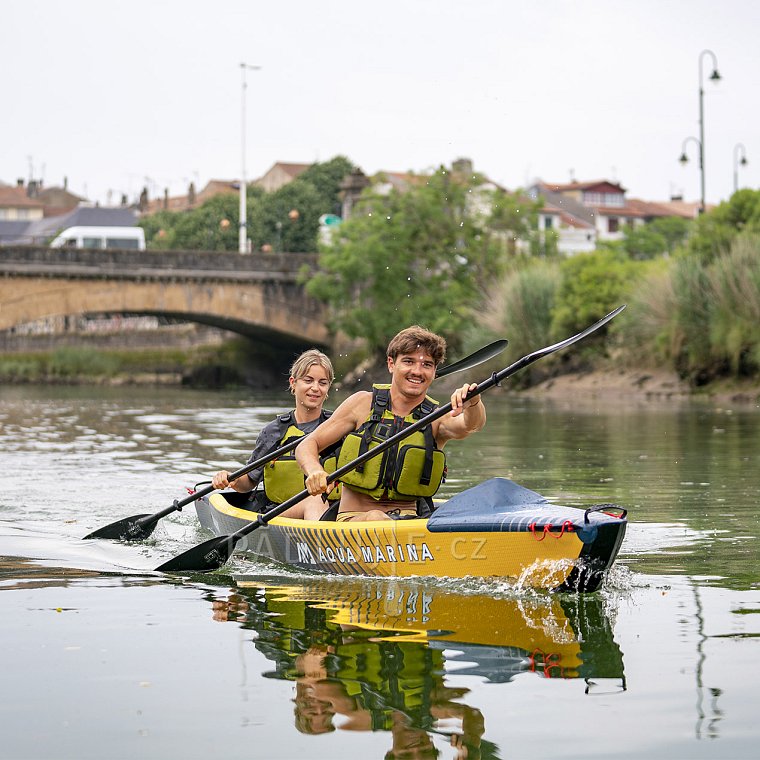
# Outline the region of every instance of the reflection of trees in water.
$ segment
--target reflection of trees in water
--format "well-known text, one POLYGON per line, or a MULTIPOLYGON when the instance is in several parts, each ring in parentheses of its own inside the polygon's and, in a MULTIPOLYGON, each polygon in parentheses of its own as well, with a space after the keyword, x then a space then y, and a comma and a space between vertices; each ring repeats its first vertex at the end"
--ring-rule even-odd
POLYGON ((320 734, 336 730, 390 732, 392 747, 386 757, 437 757, 433 735, 445 735, 461 758, 497 758, 498 748, 483 738, 485 727, 481 710, 464 702, 470 690, 446 684, 446 661, 461 661, 456 674, 473 675, 494 683, 506 683, 520 673, 533 672, 548 678, 586 678, 588 693, 599 687, 599 679, 613 679, 624 688, 622 656, 612 637, 611 625, 600 600, 581 596, 565 599, 497 599, 480 595, 460 595, 392 584, 344 583, 331 586, 325 581, 289 587, 243 586, 224 599, 210 599, 216 620, 230 620, 257 632, 253 645, 275 665, 262 676, 295 682, 295 727, 303 733, 320 734))

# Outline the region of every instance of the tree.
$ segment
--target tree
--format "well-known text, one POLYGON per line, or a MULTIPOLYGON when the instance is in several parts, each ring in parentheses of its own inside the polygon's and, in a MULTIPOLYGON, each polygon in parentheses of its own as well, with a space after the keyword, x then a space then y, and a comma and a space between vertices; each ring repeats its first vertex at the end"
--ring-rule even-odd
POLYGON ((251 235, 254 248, 259 248, 265 244, 271 245, 274 250, 296 252, 316 252, 319 227, 319 217, 324 214, 335 214, 340 208, 339 192, 342 179, 354 169, 348 158, 338 156, 325 163, 318 163, 311 166, 294 180, 276 191, 266 195, 252 212, 258 223, 259 237, 255 238, 251 235))
POLYGON ((621 249, 606 248, 583 254, 578 254, 562 261, 560 265, 561 281, 555 296, 555 303, 553 315, 553 332, 559 337, 577 332, 605 315, 625 301, 626 294, 631 291, 643 265, 631 261, 621 249))
POLYGON ((482 179, 457 175, 442 167, 429 177, 417 177, 406 191, 391 190, 386 196, 376 193, 372 187, 365 190, 350 219, 343 222, 331 244, 323 247, 320 254, 320 269, 307 285, 307 291, 329 303, 331 311, 331 326, 351 337, 365 339, 370 350, 383 353, 388 339, 400 329, 414 323, 420 323, 446 337, 452 347, 456 350, 465 328, 473 318, 473 310, 480 305, 488 287, 502 270, 503 255, 487 225, 491 213, 472 201, 482 179))
POLYGON ((629 226, 624 229, 622 246, 631 258, 640 260, 651 259, 662 255, 671 254, 683 243, 689 231, 691 223, 687 220, 680 217, 661 217, 643 225, 629 226))
MULTIPOLYGON (((266 193, 259 187, 251 184, 247 189, 247 232, 255 251, 268 244, 277 251, 316 252, 320 215, 334 212, 340 205, 339 194, 341 180, 354 168, 347 158, 338 156, 325 163, 314 164, 293 181, 271 193, 266 193)), ((149 248, 233 251, 238 251, 239 201, 237 194, 226 194, 213 197, 197 208, 182 212, 163 211, 141 220, 149 248)))
POLYGON ((741 233, 760 233, 760 190, 742 189, 733 194, 731 198, 697 219, 694 232, 689 239, 686 250, 687 254, 698 257, 703 263, 709 263, 720 255, 728 252, 735 238, 741 233))
POLYGON ((540 198, 533 200, 519 191, 514 193, 507 193, 503 191, 494 191, 492 199, 492 208, 490 226, 497 231, 506 242, 508 251, 512 254, 519 252, 519 241, 527 241, 530 255, 551 257, 557 253, 557 234, 552 230, 538 231, 538 214, 543 205, 543 200, 540 198))

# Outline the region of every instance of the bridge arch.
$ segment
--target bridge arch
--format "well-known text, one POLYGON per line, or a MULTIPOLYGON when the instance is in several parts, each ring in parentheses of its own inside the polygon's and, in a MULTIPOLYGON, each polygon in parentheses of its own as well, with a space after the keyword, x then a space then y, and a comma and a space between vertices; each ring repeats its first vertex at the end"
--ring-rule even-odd
POLYGON ((313 345, 327 349, 331 343, 323 306, 306 294, 300 282, 299 271, 316 265, 315 256, 307 254, 288 254, 251 257, 237 254, 188 252, 52 250, 43 248, 0 249, 0 331, 48 317, 109 313, 156 315, 203 324, 231 331, 278 348, 294 351, 313 345))

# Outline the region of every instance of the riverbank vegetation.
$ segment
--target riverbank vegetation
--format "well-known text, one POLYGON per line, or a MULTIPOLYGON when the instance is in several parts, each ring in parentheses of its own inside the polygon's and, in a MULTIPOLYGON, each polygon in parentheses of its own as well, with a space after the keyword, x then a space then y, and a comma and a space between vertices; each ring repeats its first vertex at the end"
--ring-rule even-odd
POLYGON ((455 350, 470 350, 489 337, 510 337, 510 354, 515 358, 581 330, 624 302, 629 308, 606 329, 570 354, 557 355, 525 376, 532 383, 550 373, 614 367, 671 369, 696 388, 721 378, 757 378, 760 373, 760 191, 743 190, 694 221, 670 217, 624 231, 622 240, 602 243, 595 251, 563 258, 536 230, 535 217, 541 205, 527 200, 521 203, 499 190, 484 191, 479 177, 459 177, 443 168, 406 189, 381 195, 368 192, 330 245, 321 245, 320 272, 309 279, 307 290, 328 303, 332 328, 364 341, 380 354, 387 336, 415 321, 444 334, 455 350))
POLYGON ((187 348, 166 346, 161 348, 110 349, 87 347, 63 347, 50 351, 35 351, 0 354, 0 384, 98 384, 109 385, 132 384, 182 385, 192 387, 219 387, 253 385, 263 388, 280 388, 283 383, 282 375, 274 369, 288 362, 291 355, 277 356, 265 346, 254 346, 245 338, 236 338, 220 344, 187 348))
MULTIPOLYGON (((351 215, 320 241, 320 216, 339 209, 342 178, 353 169, 349 160, 340 157, 315 165, 275 193, 253 189, 249 197, 249 233, 256 249, 320 251, 319 270, 302 275, 307 292, 325 302, 330 326, 342 346, 352 346, 335 358, 344 376, 360 362, 380 365, 388 337, 409 323, 422 323, 448 338, 451 361, 495 338, 509 337, 508 362, 578 331, 625 302, 629 307, 605 329, 569 352, 562 352, 530 367, 517 381, 526 386, 561 373, 617 368, 672 371, 696 389, 724 379, 760 380, 760 191, 745 189, 696 219, 662 218, 624 230, 620 240, 602 242, 593 252, 566 256, 558 254, 556 233, 537 229, 542 200, 503 191, 471 171, 442 167, 427 175, 406 175, 403 190, 377 177, 356 201, 351 215)), ((276 364, 260 356, 263 349, 240 339, 220 347, 126 351, 67 348, 45 353, 0 355, 0 382, 112 382, 141 376, 201 385, 260 384, 261 367, 276 364)), ((237 250, 237 196, 220 196, 187 213, 159 212, 143 221, 150 247, 237 250)), ((282 377, 264 380, 277 385, 282 377)))

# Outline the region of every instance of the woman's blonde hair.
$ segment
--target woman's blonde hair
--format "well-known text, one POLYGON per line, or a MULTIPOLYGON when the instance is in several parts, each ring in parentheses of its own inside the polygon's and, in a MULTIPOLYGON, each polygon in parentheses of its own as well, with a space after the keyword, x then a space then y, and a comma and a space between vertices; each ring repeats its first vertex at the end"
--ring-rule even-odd
MULTIPOLYGON (((302 353, 294 362, 290 370, 290 377, 296 380, 308 374, 310 367, 316 364, 322 367, 325 370, 330 386, 334 379, 334 370, 331 362, 328 356, 316 349, 312 348, 302 353)), ((293 395, 295 392, 291 385, 290 391, 293 395)))

